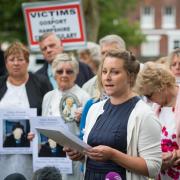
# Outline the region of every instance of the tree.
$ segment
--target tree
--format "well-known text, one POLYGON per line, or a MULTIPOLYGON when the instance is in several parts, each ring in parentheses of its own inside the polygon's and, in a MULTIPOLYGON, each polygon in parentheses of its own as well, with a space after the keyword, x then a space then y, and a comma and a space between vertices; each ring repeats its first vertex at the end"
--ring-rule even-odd
MULTIPOLYGON (((129 12, 136 4, 137 0, 82 0, 87 34, 87 39, 91 41, 96 41, 103 36, 110 34, 118 34, 124 38, 128 46, 136 46, 140 44, 144 39, 144 37, 141 32, 139 26, 138 22, 133 23, 129 21, 127 17, 129 12)), ((12 2, 5 0, 1 0, 0 13, 0 20, 1 24, 0 29, 0 41, 12 41, 17 39, 25 43, 27 42, 23 15, 21 6, 23 2, 27 2, 46 1, 44 0, 17 0, 12 2)))
POLYGON ((137 2, 137 0, 113 0, 109 1, 99 0, 99 8, 101 20, 98 36, 98 38, 100 38, 108 34, 116 34, 122 36, 125 41, 128 47, 135 46, 136 46, 142 43, 145 39, 145 38, 141 31, 140 27, 139 22, 133 22, 128 18, 129 12, 133 11, 137 2))

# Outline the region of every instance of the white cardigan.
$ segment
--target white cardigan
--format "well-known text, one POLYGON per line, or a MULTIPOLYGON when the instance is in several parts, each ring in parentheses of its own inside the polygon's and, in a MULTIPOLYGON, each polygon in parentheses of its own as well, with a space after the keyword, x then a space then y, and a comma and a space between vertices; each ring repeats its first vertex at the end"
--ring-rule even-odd
MULTIPOLYGON (((149 174, 149 177, 153 178, 157 175, 160 170, 161 165, 162 161, 161 156, 161 148, 160 144, 161 132, 161 127, 160 123, 153 112, 147 104, 146 104, 141 100, 139 100, 131 113, 128 121, 127 132, 127 155, 142 157, 146 162, 149 174)), ((91 106, 91 107, 87 115, 86 122, 84 138, 84 141, 87 142, 88 136, 98 117, 100 115, 104 112, 103 107, 106 101, 107 100, 104 100, 91 106)), ((145 177, 126 170, 126 176, 127 180, 144 180, 149 178, 145 177)))

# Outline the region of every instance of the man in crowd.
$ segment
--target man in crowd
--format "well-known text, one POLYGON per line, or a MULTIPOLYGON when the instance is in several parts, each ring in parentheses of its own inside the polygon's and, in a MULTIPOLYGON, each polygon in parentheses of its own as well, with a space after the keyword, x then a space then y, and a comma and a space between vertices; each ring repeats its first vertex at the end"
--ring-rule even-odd
MULTIPOLYGON (((49 33, 45 33, 40 37, 39 41, 39 45, 42 53, 44 57, 46 62, 42 68, 35 73, 38 74, 44 74, 48 78, 53 90, 54 89, 57 88, 57 85, 55 80, 52 74, 52 70, 51 65, 53 60, 55 59, 56 55, 63 52, 63 48, 61 40, 60 40, 54 32, 47 32, 49 33)), ((94 76, 94 75, 89 67, 85 64, 81 62, 79 62, 79 73, 76 80, 76 85, 77 83, 80 87, 81 86, 87 81, 94 76)))

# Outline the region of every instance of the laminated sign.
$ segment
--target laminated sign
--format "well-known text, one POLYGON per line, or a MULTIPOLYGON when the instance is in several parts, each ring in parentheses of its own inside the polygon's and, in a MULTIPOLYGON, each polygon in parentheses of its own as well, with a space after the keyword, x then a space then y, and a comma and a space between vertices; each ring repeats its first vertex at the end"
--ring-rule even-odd
POLYGON ((40 36, 46 32, 55 32, 57 35, 62 41, 65 50, 68 50, 77 49, 81 46, 84 46, 86 42, 85 31, 83 19, 83 15, 81 7, 81 1, 79 0, 75 0, 77 1, 61 2, 62 1, 54 2, 56 1, 50 2, 43 2, 27 3, 23 3, 22 6, 24 15, 27 34, 29 45, 31 49, 35 51, 39 51, 38 41, 40 36))

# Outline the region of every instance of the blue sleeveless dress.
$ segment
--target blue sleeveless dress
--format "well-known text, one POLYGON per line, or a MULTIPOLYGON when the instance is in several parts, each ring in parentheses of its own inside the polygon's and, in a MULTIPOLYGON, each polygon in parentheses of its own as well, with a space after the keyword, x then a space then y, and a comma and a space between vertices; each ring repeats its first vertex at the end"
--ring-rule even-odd
MULTIPOLYGON (((140 99, 140 98, 136 96, 121 104, 117 105, 115 105, 111 104, 110 100, 107 100, 103 108, 104 108, 104 113, 99 116, 88 137, 88 144, 92 146, 92 147, 100 145, 104 145, 109 146, 120 151, 124 153, 127 153, 127 126, 129 117, 136 104, 140 99)), ((112 161, 109 160, 104 162, 95 161, 93 160, 88 158, 87 161, 86 167, 85 180, 105 180, 105 177, 107 173, 112 172, 116 172, 120 174, 123 180, 126 180, 126 169, 120 166, 112 161)))

